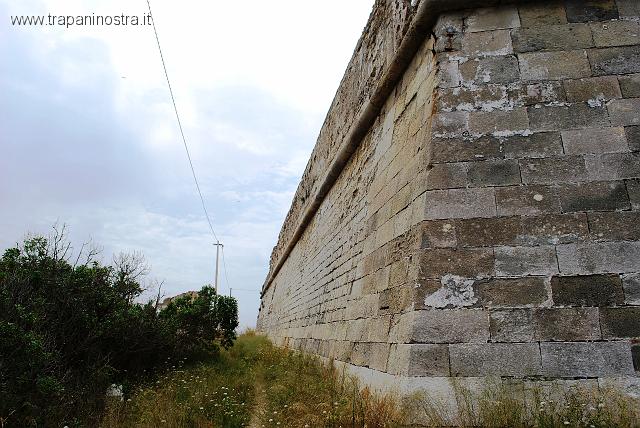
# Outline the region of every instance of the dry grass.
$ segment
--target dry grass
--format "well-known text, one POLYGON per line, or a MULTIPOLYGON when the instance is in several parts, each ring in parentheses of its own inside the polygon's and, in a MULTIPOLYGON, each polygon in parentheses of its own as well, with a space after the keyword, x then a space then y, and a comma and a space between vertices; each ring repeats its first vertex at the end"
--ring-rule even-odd
POLYGON ((356 380, 331 364, 323 364, 318 358, 275 347, 265 338, 249 332, 240 337, 232 349, 223 353, 219 361, 196 367, 179 369, 160 378, 156 383, 146 386, 124 401, 113 401, 108 407, 102 426, 106 428, 135 427, 219 427, 354 428, 380 428, 410 426, 411 422, 439 426, 525 427, 549 428, 554 427, 640 427, 640 406, 638 402, 614 392, 576 387, 534 387, 525 390, 522 383, 496 381, 472 390, 453 380, 456 406, 445 405, 420 394, 402 399, 398 396, 378 394, 360 386, 356 380))

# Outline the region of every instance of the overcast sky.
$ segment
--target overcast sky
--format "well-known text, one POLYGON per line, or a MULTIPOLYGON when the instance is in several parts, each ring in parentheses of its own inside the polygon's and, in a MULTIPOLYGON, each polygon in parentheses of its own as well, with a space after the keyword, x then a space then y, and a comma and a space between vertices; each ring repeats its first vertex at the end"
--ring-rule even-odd
MULTIPOLYGON (((102 260, 109 264, 113 253, 143 251, 152 268, 151 278, 164 279, 167 296, 195 289, 213 281, 215 250, 192 179, 169 96, 152 28, 148 26, 46 26, 12 27, 10 15, 145 15, 147 0, 0 0, 0 248, 5 249, 21 241, 28 232, 48 234, 55 221, 68 224, 75 245, 91 239, 103 248, 102 260)), ((329 106, 375 0, 326 0, 318 2, 246 0, 242 1, 196 0, 152 0, 153 12, 193 160, 216 232, 225 245, 229 284, 234 288, 257 291, 233 291, 239 299, 241 326, 254 326, 259 302, 259 290, 266 276, 270 253, 329 106)), ((230 288, 222 277, 222 293, 230 288)))

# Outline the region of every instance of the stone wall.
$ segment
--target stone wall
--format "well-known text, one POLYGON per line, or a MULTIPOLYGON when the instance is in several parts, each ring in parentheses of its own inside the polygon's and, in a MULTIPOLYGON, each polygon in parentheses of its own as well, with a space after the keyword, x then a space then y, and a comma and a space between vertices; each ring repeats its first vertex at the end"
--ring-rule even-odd
MULTIPOLYGON (((487 375, 527 380, 562 379, 640 385, 640 210, 640 1, 633 0, 513 2, 484 9, 456 10, 457 1, 433 8, 438 18, 373 124, 287 257, 280 260, 277 251, 272 262, 282 266, 265 286, 257 327, 280 344, 342 361, 369 382, 445 391, 451 376, 473 384, 487 375)), ((389 38, 391 32, 375 27, 363 39, 389 38)), ((416 9, 404 2, 401 24, 416 17, 416 9)), ((331 115, 329 123, 344 118, 347 128, 353 115, 331 115)), ((369 45, 355 55, 380 54, 369 45)), ((312 159, 305 176, 323 166, 312 159)), ((291 215, 282 231, 298 227, 291 215)), ((390 2, 377 2, 375 9, 388 10, 390 2)), ((288 233, 282 232, 279 248, 286 246, 288 233)), ((440 4, 436 1, 422 0, 422 7, 440 4)))

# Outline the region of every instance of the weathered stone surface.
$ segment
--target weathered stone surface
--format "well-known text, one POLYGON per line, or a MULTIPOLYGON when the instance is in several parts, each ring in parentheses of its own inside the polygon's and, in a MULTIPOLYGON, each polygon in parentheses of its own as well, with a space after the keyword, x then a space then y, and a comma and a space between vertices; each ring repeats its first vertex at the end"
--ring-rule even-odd
POLYGON ((458 239, 458 245, 465 247, 481 247, 513 244, 517 241, 522 232, 522 223, 520 217, 510 217, 508 218, 500 218, 478 219, 460 220, 456 222, 456 235, 458 239))
POLYGON ((589 50, 588 54, 594 75, 599 76, 606 75, 619 74, 640 73, 640 46, 630 46, 628 47, 606 48, 589 50))
POLYGON ((476 189, 462 189, 440 190, 429 191, 425 193, 426 203, 425 214, 424 218, 428 220, 443 219, 487 217, 492 217, 496 215, 495 198, 493 188, 478 188, 476 189))
POLYGON ((588 214, 592 240, 602 240, 625 241, 640 240, 640 227, 628 227, 631 225, 640 225, 640 212, 594 212, 588 214))
POLYGON ((554 132, 541 132, 526 136, 520 136, 504 137, 501 139, 502 143, 502 148, 505 158, 534 158, 551 157, 557 155, 561 155, 563 151, 560 133, 554 132))
POLYGON ((608 306, 624 303, 624 295, 622 286, 622 282, 619 275, 589 275, 587 276, 564 276, 562 277, 554 276, 551 281, 551 285, 554 304, 561 306, 608 306))
POLYGON ((636 0, 616 0, 618 8, 620 18, 632 18, 640 16, 640 3, 636 0))
POLYGON ((468 130, 469 112, 443 112, 435 115, 433 121, 433 132, 436 137, 445 136, 458 136, 462 135, 464 131, 468 130))
POLYGON ((498 9, 494 8, 478 9, 474 11, 466 18, 465 22, 467 31, 472 32, 482 32, 499 29, 506 29, 519 27, 520 23, 518 11, 515 6, 505 6, 498 9))
POLYGON ((411 332, 410 338, 411 342, 424 343, 485 343, 489 338, 489 321, 488 312, 481 310, 462 309, 458 310, 426 310, 417 312, 411 332), (454 324, 457 328, 451 328, 454 324))
POLYGON ((398 344, 392 346, 391 353, 389 359, 389 373, 406 376, 449 376, 449 350, 447 345, 415 344, 398 344))
POLYGON ((632 345, 632 353, 633 365, 636 372, 640 372, 640 345, 632 345))
POLYGON ((534 311, 534 319, 536 335, 536 340, 543 341, 591 341, 601 339, 598 308, 550 308, 548 309, 539 309, 534 311))
POLYGON ((434 164, 427 174, 427 181, 426 186, 427 190, 457 188, 466 187, 467 183, 467 173, 468 165, 465 163, 445 163, 441 164, 434 164))
POLYGON ((636 273, 632 274, 624 275, 622 276, 625 298, 625 303, 631 305, 640 305, 640 273, 636 273))
POLYGON ((633 74, 631 75, 619 76, 618 78, 621 91, 623 98, 635 98, 640 97, 640 74, 633 74))
POLYGON ((460 78, 459 65, 457 61, 447 61, 440 64, 438 70, 438 74, 439 86, 443 88, 449 88, 456 87, 460 85, 460 78))
POLYGON ((538 26, 531 28, 523 28, 512 31, 513 45, 514 52, 528 52, 548 50, 552 51, 559 50, 572 50, 584 48, 588 48, 594 46, 590 29, 588 25, 584 24, 571 24, 567 25, 560 25, 538 26))
POLYGON ((443 248, 441 249, 433 249, 423 250, 420 259, 420 274, 425 278, 440 278, 446 275, 454 275, 464 277, 488 276, 493 274, 494 257, 492 249, 453 249, 443 248))
POLYGON ((519 79, 518 60, 513 56, 496 56, 470 60, 460 65, 459 70, 462 84, 468 86, 472 85, 495 84, 505 84, 515 82, 519 79))
POLYGON ((620 375, 630 375, 634 373, 629 342, 602 342, 590 343, 544 342, 540 344, 542 357, 543 375, 558 377, 590 377, 620 375))
POLYGON ((484 344, 450 344, 451 371, 453 376, 534 376, 541 374, 541 358, 538 343, 521 344, 509 343, 488 343, 484 344))
POLYGON ((614 0, 593 0, 586 2, 582 0, 567 0, 565 2, 567 18, 569 22, 579 22, 604 21, 612 19, 616 19, 619 17, 617 8, 614 0))
POLYGON ((513 53, 512 42, 509 30, 498 30, 494 31, 487 31, 475 33, 466 33, 462 39, 462 54, 470 56, 495 56, 508 55, 513 53))
POLYGON ((588 171, 586 167, 584 158, 581 156, 562 156, 564 157, 520 160, 520 166, 523 183, 528 184, 549 184, 578 181, 585 181, 588 177, 588 171))
MULTIPOLYGON (((529 115, 530 125, 532 130, 542 131, 559 130, 565 130, 577 128, 602 127, 609 127, 609 120, 607 110, 604 106, 598 106, 592 107, 585 103, 562 106, 551 106, 529 107, 527 109, 529 115)), ((613 125, 618 127, 618 124, 613 125)))
POLYGON ((632 45, 640 44, 640 23, 635 21, 608 21, 610 22, 596 23, 591 23, 590 25, 593 35, 593 39, 596 46, 601 47, 632 45))
POLYGON ((431 154, 433 163, 444 162, 453 162, 500 158, 502 157, 501 150, 501 144, 498 138, 491 136, 483 136, 475 139, 471 138, 436 138, 432 140, 432 152, 431 154))
POLYGON ((535 341, 535 327, 533 321, 533 313, 531 309, 510 309, 508 310, 496 310, 491 312, 490 317, 490 329, 491 341, 496 342, 531 342, 535 341))
POLYGON ((617 77, 611 76, 603 76, 597 77, 564 81, 564 86, 568 102, 585 102, 589 101, 593 104, 600 104, 600 100, 609 100, 615 98, 619 98, 622 96, 617 77))
POLYGON ((496 189, 496 200, 498 215, 501 216, 524 215, 536 215, 544 213, 558 213, 561 211, 559 199, 555 189, 548 186, 529 185, 525 186, 502 188, 496 189))
POLYGON ((634 151, 640 151, 640 126, 632 126, 628 127, 625 127, 625 131, 628 144, 629 150, 634 151))
POLYGON ((634 179, 640 176, 640 154, 636 152, 631 153, 613 153, 589 155, 585 156, 585 163, 586 167, 589 172, 588 176, 592 180, 615 180, 634 179))
POLYGON ((625 152, 629 150, 626 136, 624 128, 620 127, 614 128, 593 128, 581 130, 571 130, 562 132, 562 139, 565 153, 568 154, 609 153, 616 152, 625 152))
POLYGON ((419 226, 419 231, 421 238, 421 243, 420 248, 422 249, 448 247, 455 247, 457 243, 455 225, 455 221, 442 220, 437 221, 430 221, 422 222, 419 226))
POLYGON ((589 77, 591 73, 589 61, 585 50, 575 50, 573 51, 523 53, 518 56, 521 75, 523 80, 527 81, 548 80, 554 80, 578 78, 589 77))
POLYGON ((518 108, 513 110, 507 111, 479 112, 471 112, 469 118, 469 129, 472 133, 479 134, 485 134, 517 131, 526 131, 529 127, 529 123, 526 108, 518 108))
POLYGON ((526 278, 502 279, 495 278, 487 280, 479 280, 474 285, 478 301, 478 305, 486 307, 533 307, 543 304, 548 298, 543 278, 528 277, 526 278))
POLYGON ((640 180, 630 180, 626 182, 627 186, 627 190, 629 195, 632 208, 635 212, 640 210, 640 180))
POLYGON ((468 164, 468 184, 475 187, 494 186, 506 186, 520 184, 520 172, 518 162, 514 160, 501 160, 497 161, 491 161, 473 162, 468 164))
POLYGON ((627 273, 640 272, 640 242, 603 242, 601 243, 567 244, 557 246, 557 253, 560 272, 564 275, 569 275, 573 274, 577 275, 596 274, 615 272, 620 273, 627 273))
POLYGON ((526 83, 521 83, 509 84, 507 87, 507 93, 509 101, 513 106, 527 105, 532 105, 544 103, 562 102, 566 100, 565 92, 561 82, 546 81, 548 82, 526 83))
POLYGON ((634 98, 630 99, 625 99, 613 100, 607 103, 607 107, 611 121, 613 126, 621 126, 640 125, 640 98, 634 98))
POLYGON ((522 27, 536 27, 550 25, 566 24, 567 20, 564 5, 562 1, 550 1, 548 2, 540 3, 536 2, 526 3, 519 5, 519 13, 522 27))
POLYGON ((558 273, 558 268, 554 246, 540 246, 538 247, 497 247, 495 250, 495 271, 497 276, 516 276, 539 275, 548 275, 558 273))
POLYGON ((601 308, 600 313, 600 319, 603 337, 607 339, 618 338, 640 338, 640 307, 624 307, 622 308, 601 308))
POLYGON ((387 366, 387 362, 389 355, 389 351, 390 345, 386 343, 373 343, 357 342, 353 344, 353 349, 350 362, 355 365, 366 367, 369 367, 376 370, 385 371, 387 366))
POLYGON ((560 201, 563 212, 573 212, 607 210, 622 210, 630 208, 628 196, 624 182, 592 182, 590 183, 571 184, 560 186, 558 191, 561 196, 560 201))
POLYGON ((589 233, 589 227, 586 214, 582 213, 571 213, 573 214, 555 215, 543 215, 534 217, 522 218, 522 224, 523 228, 521 233, 516 242, 521 245, 537 245, 567 243, 579 242, 585 240, 589 233))
POLYGON ((458 51, 462 49, 463 17, 460 13, 445 13, 439 17, 433 31, 436 37, 435 51, 437 52, 458 51))

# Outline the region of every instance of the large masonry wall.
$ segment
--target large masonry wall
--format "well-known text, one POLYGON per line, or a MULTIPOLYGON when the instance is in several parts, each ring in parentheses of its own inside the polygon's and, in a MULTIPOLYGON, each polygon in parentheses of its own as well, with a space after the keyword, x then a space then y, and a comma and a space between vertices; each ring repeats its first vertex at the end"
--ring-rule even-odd
MULTIPOLYGON (((534 381, 549 379, 576 380, 596 386, 612 382, 640 389, 640 214, 640 2, 633 0, 514 2, 484 9, 445 10, 439 5, 437 20, 373 124, 286 258, 273 257, 282 266, 265 286, 257 327, 280 344, 342 361, 368 381, 450 392, 447 382, 453 376, 471 384, 488 375, 534 381)), ((282 231, 296 229, 295 222, 286 224, 282 231)), ((285 232, 278 248, 287 246, 285 232)))

